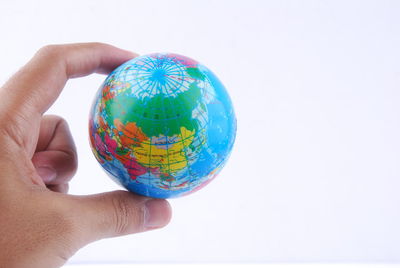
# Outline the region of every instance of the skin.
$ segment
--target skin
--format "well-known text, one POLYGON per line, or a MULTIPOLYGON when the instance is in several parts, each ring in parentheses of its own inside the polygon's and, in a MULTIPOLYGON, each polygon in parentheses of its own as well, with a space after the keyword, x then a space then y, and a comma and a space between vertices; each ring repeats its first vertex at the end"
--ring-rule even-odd
POLYGON ((66 121, 61 117, 53 115, 43 115, 58 97, 68 79, 96 73, 107 74, 119 65, 138 55, 102 43, 85 43, 83 44, 53 45, 40 49, 33 58, 0 89, 0 234, 0 267, 31 267, 60 267, 80 248, 92 242, 100 239, 136 233, 163 227, 171 220, 171 207, 166 200, 146 198, 124 191, 116 191, 87 196, 67 195, 68 183, 76 171, 78 162, 75 146, 66 121))

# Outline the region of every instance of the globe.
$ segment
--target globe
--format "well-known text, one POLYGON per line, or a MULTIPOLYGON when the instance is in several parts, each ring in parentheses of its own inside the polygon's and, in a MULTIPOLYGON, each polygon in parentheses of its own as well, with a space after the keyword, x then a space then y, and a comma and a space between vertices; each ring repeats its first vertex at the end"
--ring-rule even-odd
POLYGON ((198 190, 210 182, 220 171, 228 159, 235 141, 236 129, 236 119, 230 97, 220 80, 205 66, 190 58, 176 54, 164 53, 155 53, 134 58, 118 67, 107 77, 97 93, 90 112, 89 127, 90 142, 93 154, 106 172, 112 179, 130 191, 142 195, 157 198, 169 198, 183 196, 198 190))

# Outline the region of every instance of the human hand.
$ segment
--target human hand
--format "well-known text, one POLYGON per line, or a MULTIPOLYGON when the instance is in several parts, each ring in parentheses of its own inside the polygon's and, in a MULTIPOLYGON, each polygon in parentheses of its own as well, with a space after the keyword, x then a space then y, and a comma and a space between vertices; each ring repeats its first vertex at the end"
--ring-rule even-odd
POLYGON ((76 150, 66 121, 57 116, 42 115, 57 98, 69 78, 85 76, 94 72, 106 74, 124 62, 137 55, 105 44, 93 43, 84 44, 55 45, 42 48, 36 55, 1 88, 0 93, 0 260, 0 267, 30 267, 59 267, 79 249, 89 243, 100 239, 145 231, 165 226, 170 221, 171 209, 167 201, 139 196, 125 191, 117 191, 87 196, 75 196, 66 194, 68 189, 68 182, 75 173, 77 166, 76 150))

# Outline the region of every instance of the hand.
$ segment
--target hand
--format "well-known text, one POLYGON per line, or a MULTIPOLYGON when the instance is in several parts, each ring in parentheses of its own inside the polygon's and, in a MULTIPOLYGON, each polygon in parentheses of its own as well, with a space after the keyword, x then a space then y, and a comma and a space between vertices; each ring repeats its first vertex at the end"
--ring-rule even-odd
POLYGON ((32 60, 13 76, 0 90, 0 254, 0 267, 30 267, 59 267, 80 248, 89 243, 100 239, 145 231, 165 226, 171 218, 171 209, 167 201, 139 196, 125 191, 117 191, 88 196, 77 196, 67 195, 68 183, 77 169, 77 157, 75 147, 66 121, 57 116, 42 116, 57 98, 68 79, 88 75, 94 72, 106 74, 124 62, 137 55, 105 44, 88 43, 86 44, 54 45, 45 47, 39 50, 32 60))

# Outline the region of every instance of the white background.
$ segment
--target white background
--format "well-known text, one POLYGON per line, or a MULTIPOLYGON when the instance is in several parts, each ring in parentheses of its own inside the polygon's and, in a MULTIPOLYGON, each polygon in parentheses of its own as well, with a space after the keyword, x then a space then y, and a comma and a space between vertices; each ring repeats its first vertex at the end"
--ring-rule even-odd
MULTIPOLYGON (((31 57, 36 50, 45 44, 96 41, 106 42, 141 53, 168 51, 186 55, 198 60, 213 70, 225 84, 234 102, 238 120, 237 141, 230 161, 217 179, 207 187, 192 196, 171 200, 174 210, 172 222, 165 229, 121 238, 103 240, 84 248, 73 257, 70 263, 105 262, 195 262, 346 261, 400 261, 400 1, 130 1, 4 1, 0 1, 0 81, 4 81, 31 57)), ((105 77, 95 75, 71 81, 49 113, 59 114, 68 120, 78 148, 80 167, 71 185, 71 194, 90 194, 119 188, 103 172, 90 151, 87 130, 88 113, 94 94, 105 77)))

